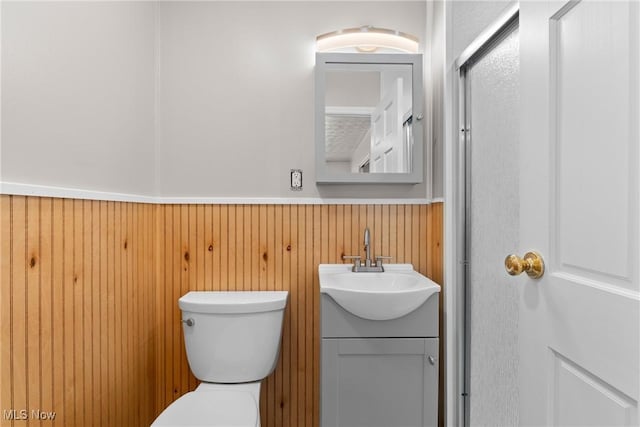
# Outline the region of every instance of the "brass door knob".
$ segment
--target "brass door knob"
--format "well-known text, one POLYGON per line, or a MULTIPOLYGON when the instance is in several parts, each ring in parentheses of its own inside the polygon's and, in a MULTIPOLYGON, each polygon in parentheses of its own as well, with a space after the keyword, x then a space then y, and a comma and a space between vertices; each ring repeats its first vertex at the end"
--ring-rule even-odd
POLYGON ((513 276, 521 274, 524 270, 532 278, 536 279, 542 277, 544 273, 544 262, 541 256, 537 252, 531 251, 532 252, 527 252, 523 258, 521 258, 514 254, 508 255, 505 259, 505 268, 508 274, 513 276))

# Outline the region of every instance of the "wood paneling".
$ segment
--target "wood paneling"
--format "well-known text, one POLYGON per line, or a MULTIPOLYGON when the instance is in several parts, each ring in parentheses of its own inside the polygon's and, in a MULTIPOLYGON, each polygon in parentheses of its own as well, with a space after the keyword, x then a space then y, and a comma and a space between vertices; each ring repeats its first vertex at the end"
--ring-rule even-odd
POLYGON ((157 228, 156 321, 160 332, 157 347, 155 414, 159 413, 172 401, 194 388, 196 382, 188 368, 179 318, 178 298, 189 290, 288 290, 291 296, 285 313, 281 353, 275 372, 264 381, 260 403, 263 426, 319 426, 319 288, 317 272, 318 263, 341 263, 341 256, 361 253, 364 226, 371 228, 373 254, 394 256, 393 262, 410 262, 417 270, 442 284, 442 204, 424 205, 173 205, 157 206, 157 228))
MULTIPOLYGON (((374 254, 394 256, 393 262, 410 262, 421 272, 442 284, 442 205, 159 205, 14 196, 0 195, 0 323, 0 409, 56 411, 55 426, 146 426, 171 402, 197 385, 186 360, 177 299, 189 290, 290 290, 290 300, 285 314, 281 352, 275 372, 265 380, 260 404, 263 426, 319 426, 319 300, 317 264, 341 262, 341 255, 362 253, 363 227, 370 226, 374 254)), ((2 419, 1 426, 22 423, 2 419)), ((30 420, 29 424, 52 424, 30 420)))
POLYGON ((0 410, 28 411, 28 421, 8 420, 4 411, 0 416, 0 425, 119 426, 147 426, 154 415, 152 395, 155 391, 156 346, 152 337, 155 305, 151 303, 154 245, 155 206, 151 205, 2 195, 0 199, 0 257, 1 261, 0 312, 0 410), (32 410, 57 413, 53 422, 32 418, 32 410))

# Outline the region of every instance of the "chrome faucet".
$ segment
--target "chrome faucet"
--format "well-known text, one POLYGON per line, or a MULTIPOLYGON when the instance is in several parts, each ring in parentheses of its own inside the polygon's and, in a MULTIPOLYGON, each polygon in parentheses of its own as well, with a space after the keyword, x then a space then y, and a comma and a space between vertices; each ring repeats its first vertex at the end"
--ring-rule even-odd
POLYGON ((365 266, 370 267, 371 265, 370 243, 370 232, 368 227, 366 227, 364 233, 364 238, 365 260, 365 266))
POLYGON ((373 262, 371 258, 370 241, 370 232, 368 227, 366 227, 364 233, 364 239, 365 259, 363 263, 360 255, 354 256, 343 256, 343 259, 349 259, 353 260, 353 265, 352 272, 384 272, 383 264, 383 260, 393 258, 386 256, 377 256, 373 262))

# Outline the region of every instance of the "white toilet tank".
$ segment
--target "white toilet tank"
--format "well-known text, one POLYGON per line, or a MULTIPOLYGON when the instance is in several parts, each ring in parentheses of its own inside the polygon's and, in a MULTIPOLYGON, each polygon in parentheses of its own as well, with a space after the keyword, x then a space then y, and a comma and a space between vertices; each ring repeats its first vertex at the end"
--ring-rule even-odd
POLYGON ((258 381, 269 375, 275 368, 279 352, 283 317, 288 295, 287 291, 196 292, 192 291, 179 298, 179 306, 182 311, 182 317, 186 351, 190 367, 195 377, 204 382, 223 383, 237 383, 258 381))

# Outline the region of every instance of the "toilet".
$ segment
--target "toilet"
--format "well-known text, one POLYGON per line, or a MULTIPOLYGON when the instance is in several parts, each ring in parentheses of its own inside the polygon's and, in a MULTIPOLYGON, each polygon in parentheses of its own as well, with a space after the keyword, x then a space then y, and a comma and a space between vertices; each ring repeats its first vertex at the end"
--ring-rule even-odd
POLYGON ((259 405, 261 381, 274 370, 278 358, 284 312, 288 295, 288 291, 204 292, 191 291, 181 297, 178 302, 181 312, 187 358, 191 371, 201 383, 194 391, 185 394, 166 408, 153 423, 151 427, 168 426, 180 427, 195 426, 238 427, 260 427, 259 405))

